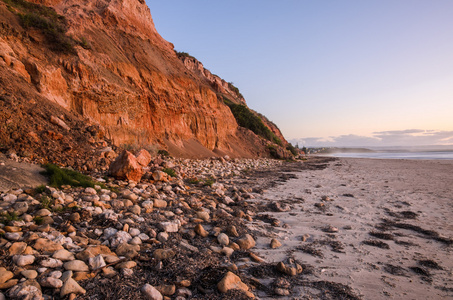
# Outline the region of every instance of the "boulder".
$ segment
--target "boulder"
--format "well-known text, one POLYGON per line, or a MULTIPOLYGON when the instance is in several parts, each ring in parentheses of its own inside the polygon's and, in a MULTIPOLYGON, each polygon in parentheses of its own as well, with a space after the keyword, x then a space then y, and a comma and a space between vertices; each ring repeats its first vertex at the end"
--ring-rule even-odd
POLYGON ((144 173, 142 167, 142 165, 138 162, 136 157, 129 151, 125 150, 112 162, 109 168, 109 174, 114 177, 118 179, 125 179, 134 181, 139 182, 144 173))
POLYGON ((136 157, 138 163, 143 166, 146 166, 151 162, 152 158, 150 154, 147 150, 143 149, 141 150, 140 150, 136 157))

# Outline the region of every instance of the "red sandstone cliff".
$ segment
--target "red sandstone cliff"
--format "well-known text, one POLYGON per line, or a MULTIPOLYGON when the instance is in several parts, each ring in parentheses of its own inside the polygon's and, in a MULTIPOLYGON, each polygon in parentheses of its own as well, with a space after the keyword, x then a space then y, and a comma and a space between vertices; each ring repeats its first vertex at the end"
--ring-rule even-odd
MULTIPOLYGON (((35 6, 29 7, 25 1, 11 0, 9 6, 0 1, 0 96, 0 100, 9 99, 0 103, 8 113, 0 114, 1 121, 15 126, 16 131, 36 135, 38 139, 13 136, 11 129, 7 125, 0 136, 1 147, 12 148, 28 143, 40 143, 49 130, 31 114, 33 110, 45 116, 47 107, 67 121, 72 128, 62 136, 71 135, 79 124, 98 126, 107 140, 111 140, 116 145, 158 145, 179 156, 211 156, 215 153, 252 157, 267 155, 266 148, 268 142, 243 128, 239 128, 229 108, 219 99, 218 94, 226 96, 244 104, 244 99, 227 83, 203 68, 198 61, 178 58, 171 43, 164 40, 156 31, 149 9, 142 0, 38 0, 34 2, 53 8, 65 20, 35 6), (66 49, 65 40, 56 39, 38 25, 26 26, 22 16, 31 12, 60 22, 66 30, 65 36, 72 46, 66 49), (18 121, 13 102, 22 107, 18 121), (27 123, 27 130, 20 130, 27 123)), ((271 126, 272 131, 280 138, 284 140, 279 130, 271 126)), ((84 143, 85 139, 78 139, 78 143, 84 143)), ((72 136, 70 141, 77 142, 72 136)))

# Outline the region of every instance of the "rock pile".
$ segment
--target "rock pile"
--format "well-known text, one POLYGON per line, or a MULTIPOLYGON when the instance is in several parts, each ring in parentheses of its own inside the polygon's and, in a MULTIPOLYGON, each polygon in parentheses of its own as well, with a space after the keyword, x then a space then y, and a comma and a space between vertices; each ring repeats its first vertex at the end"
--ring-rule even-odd
MULTIPOLYGON (((47 187, 41 190, 12 190, 0 195, 0 210, 1 214, 0 237, 0 300, 6 296, 12 299, 36 299, 68 297, 108 297, 109 293, 116 292, 119 298, 123 287, 128 285, 127 295, 149 299, 188 299, 197 294, 210 293, 230 293, 239 289, 244 297, 254 297, 249 282, 245 281, 235 262, 239 259, 252 264, 261 259, 249 251, 255 246, 254 238, 243 224, 243 220, 252 220, 255 214, 253 204, 244 201, 255 197, 251 190, 240 186, 233 180, 246 177, 250 169, 278 168, 283 162, 263 159, 257 160, 219 158, 204 160, 186 160, 157 157, 152 159, 149 153, 141 151, 136 157, 127 151, 119 156, 110 169, 110 173, 117 177, 98 177, 98 185, 88 188, 64 186, 60 188, 47 187), (138 178, 127 175, 134 165, 138 178)), ((286 266, 280 271, 293 274, 293 266, 286 266)), ((279 241, 273 241, 274 248, 279 241)), ((299 265, 294 272, 299 273, 299 265)))

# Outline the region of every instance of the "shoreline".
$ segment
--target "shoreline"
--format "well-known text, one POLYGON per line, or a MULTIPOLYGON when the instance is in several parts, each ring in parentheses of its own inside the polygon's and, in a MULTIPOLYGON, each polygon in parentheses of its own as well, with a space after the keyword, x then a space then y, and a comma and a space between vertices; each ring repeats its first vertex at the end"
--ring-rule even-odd
MULTIPOLYGON (((288 298, 307 296, 322 299, 319 291, 313 288, 313 282, 337 283, 350 292, 349 296, 366 299, 437 299, 441 297, 453 297, 453 265, 451 261, 453 225, 448 221, 453 220, 453 173, 453 161, 441 160, 409 160, 354 158, 335 158, 324 170, 306 170, 296 173, 297 179, 293 179, 268 191, 255 200, 265 205, 276 201, 285 203, 290 207, 288 212, 265 212, 269 219, 276 218, 283 226, 276 227, 261 221, 249 223, 249 228, 257 233, 257 254, 264 258, 267 263, 276 263, 292 258, 312 271, 292 284, 288 298), (269 249, 270 238, 278 239, 283 245, 276 249, 269 249)), ((257 293, 263 299, 272 299, 267 295, 257 293)))

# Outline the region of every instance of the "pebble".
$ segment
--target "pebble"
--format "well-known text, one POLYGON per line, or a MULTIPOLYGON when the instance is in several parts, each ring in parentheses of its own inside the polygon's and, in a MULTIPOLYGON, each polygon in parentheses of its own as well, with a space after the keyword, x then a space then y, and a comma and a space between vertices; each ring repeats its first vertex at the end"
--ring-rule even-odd
POLYGON ((58 268, 62 266, 63 266, 63 262, 61 260, 53 258, 47 258, 49 259, 42 260, 40 263, 41 266, 48 268, 58 268))
POLYGON ((89 271, 89 267, 83 261, 79 260, 75 260, 71 261, 65 262, 63 266, 65 270, 68 270, 76 272, 85 272, 89 271))
POLYGON ((224 245, 225 246, 229 244, 229 239, 228 235, 225 234, 225 233, 221 233, 217 236, 217 240, 220 245, 224 245))
POLYGON ((274 249, 281 247, 282 245, 277 239, 273 238, 271 241, 270 246, 273 250, 274 249))
POLYGON ((242 238, 237 240, 236 242, 240 247, 241 249, 246 250, 253 248, 255 245, 256 244, 255 241, 251 235, 247 234, 242 238))
MULTIPOLYGON (((105 184, 119 189, 118 194, 99 187, 77 188, 65 186, 63 190, 48 187, 44 193, 55 202, 51 209, 40 206, 42 194, 31 197, 32 192, 26 194, 19 190, 0 195, 3 199, 1 209, 14 210, 20 218, 1 227, 0 231, 3 235, 2 245, 17 266, 13 273, 5 268, 0 268, 0 284, 2 288, 8 287, 13 294, 46 299, 59 292, 61 297, 72 299, 87 292, 76 281, 92 278, 95 274, 105 278, 121 275, 126 277, 133 276, 138 267, 135 258, 139 255, 146 258, 149 252, 152 260, 156 261, 157 269, 164 270, 174 256, 189 252, 198 252, 207 257, 214 251, 229 257, 237 250, 247 250, 255 247, 255 241, 251 235, 245 235, 240 238, 236 227, 219 225, 211 230, 213 223, 222 218, 240 217, 251 221, 255 211, 241 206, 244 199, 253 198, 252 189, 239 189, 227 181, 218 182, 223 176, 238 175, 244 168, 257 168, 268 161, 214 159, 201 161, 181 161, 173 166, 177 174, 177 178, 170 178, 164 173, 158 173, 163 181, 153 183, 144 181, 139 183, 104 180, 105 184), (192 188, 183 178, 190 178, 194 174, 204 180, 212 178, 219 180, 210 187, 199 184, 199 188, 192 188), (205 247, 201 246, 199 237, 206 238, 211 234, 217 239, 204 239, 205 247), (40 284, 44 289, 46 295, 41 295, 40 284), (111 224, 107 228, 100 224, 111 224), (214 246, 215 240, 220 247, 214 246)), ((157 292, 151 296, 143 292, 145 297, 188 299, 192 297, 191 280, 179 279, 175 282, 153 287, 157 292)), ((236 288, 242 288, 253 298, 248 288, 237 276, 236 288)), ((237 273, 237 265, 229 263, 226 269, 237 273)), ((262 262, 261 258, 249 252, 250 259, 262 262)), ((152 162, 149 166, 151 170, 164 164, 152 162)), ((230 275, 226 273, 224 282, 230 281, 230 275)))
POLYGON ((217 285, 217 289, 218 288, 220 292, 225 293, 229 290, 234 289, 238 289, 244 291, 248 297, 253 298, 255 298, 254 297, 253 293, 249 292, 249 287, 245 284, 242 281, 238 276, 231 272, 227 272, 227 273, 223 278, 217 285))
POLYGON ((38 272, 34 270, 23 270, 25 271, 21 271, 21 275, 28 279, 34 279, 38 276, 38 272))
POLYGON ((44 278, 40 280, 40 282, 41 286, 46 287, 52 288, 57 289, 55 288, 60 288, 63 286, 63 282, 59 279, 51 277, 44 277, 44 278))
POLYGON ((86 290, 81 287, 74 279, 70 278, 68 278, 64 283, 60 290, 60 296, 63 297, 69 294, 73 294, 71 293, 78 294, 85 294, 86 292, 86 290))
POLYGON ((35 256, 33 255, 16 255, 14 256, 13 257, 13 261, 17 266, 22 267, 33 264, 35 260, 35 256))
POLYGON ((162 294, 154 287, 153 286, 149 284, 145 284, 141 289, 141 291, 147 300, 162 300, 163 298, 162 294))
POLYGON ((62 249, 55 251, 52 256, 54 258, 63 261, 67 261, 74 260, 75 258, 73 253, 65 249, 62 249))

